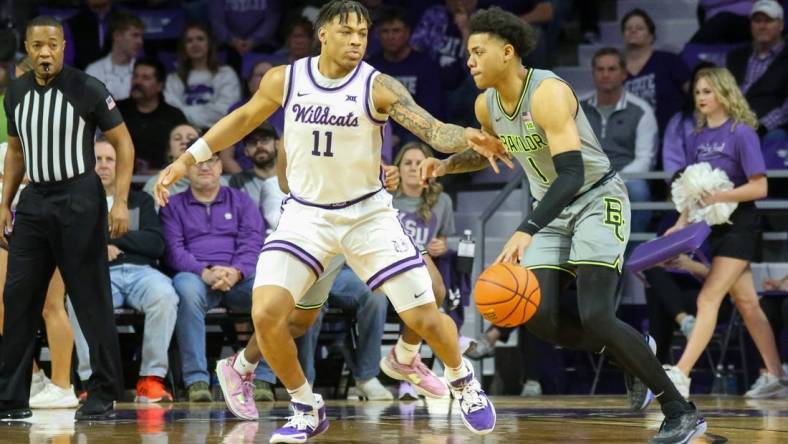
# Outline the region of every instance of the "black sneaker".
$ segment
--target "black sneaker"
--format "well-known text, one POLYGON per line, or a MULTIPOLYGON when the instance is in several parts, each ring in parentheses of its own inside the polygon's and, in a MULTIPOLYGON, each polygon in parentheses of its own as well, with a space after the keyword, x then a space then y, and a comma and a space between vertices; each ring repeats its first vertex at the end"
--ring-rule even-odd
POLYGON ((661 424, 659 432, 650 441, 651 444, 686 444, 705 433, 707 426, 705 419, 701 416, 694 403, 689 402, 691 409, 687 410, 674 418, 665 418, 661 424))
POLYGON ((108 401, 102 400, 97 397, 88 396, 87 400, 85 402, 75 413, 75 420, 80 421, 97 421, 114 419, 116 415, 114 408, 114 401, 108 401))
MULTIPOLYGON (((627 392, 627 398, 629 402, 630 408, 636 411, 640 411, 645 410, 653 399, 655 398, 653 392, 639 379, 629 374, 625 370, 624 376, 625 387, 627 392)), ((650 335, 644 335, 644 338, 653 354, 656 352, 656 343, 650 335)))
POLYGON ((26 407, 15 407, 0 405, 0 420, 15 420, 28 418, 32 416, 32 413, 30 409, 26 407))

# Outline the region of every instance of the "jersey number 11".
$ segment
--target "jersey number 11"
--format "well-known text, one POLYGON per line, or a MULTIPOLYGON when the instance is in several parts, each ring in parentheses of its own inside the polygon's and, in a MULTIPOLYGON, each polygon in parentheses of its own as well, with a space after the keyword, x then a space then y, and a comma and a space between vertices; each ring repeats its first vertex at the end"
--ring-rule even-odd
MULTIPOLYGON (((325 131, 326 145, 325 150, 322 154, 322 156, 327 157, 333 157, 333 152, 331 151, 332 145, 332 131, 325 131)), ((311 154, 315 156, 321 156, 320 147, 320 131, 313 131, 314 142, 313 149, 311 154)))

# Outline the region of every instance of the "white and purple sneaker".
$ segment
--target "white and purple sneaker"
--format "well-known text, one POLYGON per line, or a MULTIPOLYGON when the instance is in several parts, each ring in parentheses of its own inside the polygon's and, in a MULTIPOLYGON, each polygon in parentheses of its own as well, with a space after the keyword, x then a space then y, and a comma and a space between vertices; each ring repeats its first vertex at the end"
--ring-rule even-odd
POLYGON ((462 415, 462 419, 467 428, 476 434, 483 435, 490 433, 495 428, 496 418, 496 414, 494 406, 482 389, 480 384, 475 378, 472 365, 465 359, 462 360, 469 372, 465 377, 449 382, 453 397, 458 400, 462 415))
POLYGON ((282 427, 275 430, 269 441, 271 443, 304 443, 309 439, 322 433, 328 429, 329 423, 325 414, 325 406, 321 395, 315 393, 316 405, 301 404, 291 400, 290 405, 293 411, 293 415, 289 417, 287 423, 282 427))

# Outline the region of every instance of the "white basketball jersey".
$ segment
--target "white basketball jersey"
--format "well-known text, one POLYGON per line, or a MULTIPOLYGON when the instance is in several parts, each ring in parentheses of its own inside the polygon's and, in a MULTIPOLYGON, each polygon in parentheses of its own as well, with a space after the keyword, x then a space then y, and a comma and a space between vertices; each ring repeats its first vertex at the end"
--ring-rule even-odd
POLYGON ((379 191, 382 187, 381 149, 385 116, 380 116, 371 105, 371 87, 376 70, 362 61, 343 83, 331 88, 320 86, 317 81, 317 57, 300 59, 288 66, 286 74, 288 79, 285 89, 284 143, 287 160, 286 174, 291 194, 297 200, 307 203, 330 207, 339 206, 379 191))

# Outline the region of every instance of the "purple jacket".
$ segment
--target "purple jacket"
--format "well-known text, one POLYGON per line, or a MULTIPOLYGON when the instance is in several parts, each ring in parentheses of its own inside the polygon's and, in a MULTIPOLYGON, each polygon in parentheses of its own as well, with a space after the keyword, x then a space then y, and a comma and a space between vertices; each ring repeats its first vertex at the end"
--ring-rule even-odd
POLYGON ((233 38, 240 38, 253 40, 255 46, 261 44, 276 45, 275 33, 282 15, 281 0, 209 0, 209 11, 212 28, 219 42, 227 43, 233 38))
POLYGON ((255 274, 258 256, 262 246, 263 221, 258 208, 248 195, 241 191, 222 186, 214 201, 209 206, 197 201, 190 189, 171 197, 169 204, 160 210, 166 245, 166 260, 169 266, 178 272, 185 271, 201 275, 203 269, 210 265, 231 266, 240 270, 246 278, 255 274))

